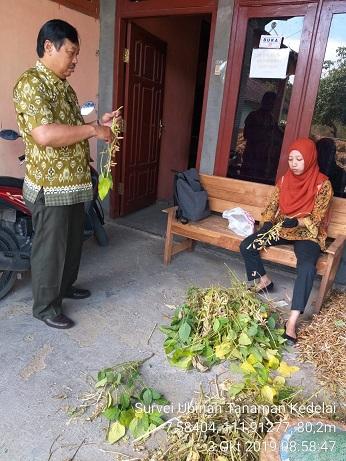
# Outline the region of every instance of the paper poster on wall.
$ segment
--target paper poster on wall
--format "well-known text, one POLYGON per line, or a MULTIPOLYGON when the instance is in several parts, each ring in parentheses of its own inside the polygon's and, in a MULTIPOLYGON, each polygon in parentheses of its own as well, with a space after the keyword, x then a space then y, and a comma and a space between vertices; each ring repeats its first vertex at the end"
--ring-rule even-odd
POLYGON ((264 78, 285 79, 287 75, 287 68, 290 50, 289 48, 285 48, 281 49, 254 49, 252 53, 249 78, 264 78))

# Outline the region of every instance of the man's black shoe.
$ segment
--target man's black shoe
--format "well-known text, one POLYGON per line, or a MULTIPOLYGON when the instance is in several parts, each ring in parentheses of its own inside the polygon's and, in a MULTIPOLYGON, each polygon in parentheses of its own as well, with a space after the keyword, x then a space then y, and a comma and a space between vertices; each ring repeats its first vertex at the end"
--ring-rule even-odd
POLYGON ((68 329, 73 327, 74 326, 74 322, 69 318, 63 314, 59 314, 58 316, 51 318, 44 319, 43 322, 48 326, 53 328, 62 329, 68 329))
POLYGON ((86 289, 78 288, 72 286, 66 293, 64 297, 65 298, 75 299, 78 300, 87 298, 91 296, 91 292, 90 291, 86 289))

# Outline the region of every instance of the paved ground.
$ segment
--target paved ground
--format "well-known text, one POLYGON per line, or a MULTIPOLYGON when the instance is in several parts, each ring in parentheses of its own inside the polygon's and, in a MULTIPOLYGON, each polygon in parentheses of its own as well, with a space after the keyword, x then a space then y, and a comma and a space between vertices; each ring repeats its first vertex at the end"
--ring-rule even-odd
MULTIPOLYGON (((107 227, 110 238, 110 247, 100 248, 91 240, 85 244, 78 285, 92 289, 92 298, 82 301, 65 300, 65 312, 77 322, 75 328, 65 331, 53 330, 31 317, 31 289, 29 276, 18 281, 12 293, 0 302, 0 461, 67 461, 83 439, 87 440, 74 461, 105 461, 114 459, 114 455, 100 450, 121 450, 103 443, 105 426, 103 422, 70 422, 65 410, 67 406, 74 403, 77 395, 87 390, 85 373, 95 374, 99 369, 122 361, 142 359, 154 352, 154 357, 144 365, 143 374, 148 384, 160 390, 174 403, 189 401, 196 389, 214 376, 215 371, 202 375, 196 372, 184 373, 169 366, 162 350, 162 336, 157 328, 148 343, 148 339, 155 324, 167 323, 167 318, 172 312, 166 305, 176 305, 182 302, 187 288, 192 285, 207 286, 214 284, 229 285, 227 265, 243 278, 244 268, 240 258, 199 246, 194 253, 183 253, 175 257, 171 265, 166 268, 162 262, 163 239, 157 236, 111 222, 107 227), (58 436, 54 447, 59 449, 49 458, 50 447, 58 436)), ((291 295, 294 274, 272 268, 271 272, 278 288, 274 294, 277 300, 287 300, 291 295)), ((297 384, 304 383, 313 386, 310 367, 303 367, 293 380, 297 384)), ((290 361, 294 360, 294 354, 290 353, 290 361)))

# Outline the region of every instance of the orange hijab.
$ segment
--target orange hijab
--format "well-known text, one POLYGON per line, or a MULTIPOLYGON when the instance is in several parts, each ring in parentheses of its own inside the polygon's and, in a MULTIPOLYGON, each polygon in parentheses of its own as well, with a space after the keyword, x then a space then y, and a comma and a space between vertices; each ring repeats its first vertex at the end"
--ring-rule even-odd
POLYGON ((296 150, 300 152, 304 159, 304 172, 300 175, 296 175, 289 169, 281 179, 277 185, 280 189, 279 206, 281 212, 285 215, 291 217, 304 217, 310 214, 314 206, 316 195, 320 186, 328 177, 320 172, 317 162, 317 152, 315 143, 311 139, 305 138, 298 139, 289 146, 289 152, 296 150))

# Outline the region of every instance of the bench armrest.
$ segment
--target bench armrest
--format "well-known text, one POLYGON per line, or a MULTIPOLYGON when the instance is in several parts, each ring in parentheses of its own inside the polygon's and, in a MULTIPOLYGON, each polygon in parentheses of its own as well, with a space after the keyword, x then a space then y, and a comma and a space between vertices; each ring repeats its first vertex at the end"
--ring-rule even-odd
POLYGON ((178 207, 179 206, 172 206, 174 207, 170 207, 166 209, 160 210, 163 212, 169 214, 175 212, 178 207))
POLYGON ((345 236, 341 235, 338 235, 334 241, 332 243, 326 250, 326 253, 331 254, 333 255, 337 253, 339 249, 343 247, 345 239, 345 236))

